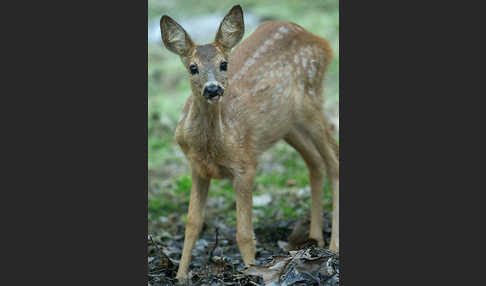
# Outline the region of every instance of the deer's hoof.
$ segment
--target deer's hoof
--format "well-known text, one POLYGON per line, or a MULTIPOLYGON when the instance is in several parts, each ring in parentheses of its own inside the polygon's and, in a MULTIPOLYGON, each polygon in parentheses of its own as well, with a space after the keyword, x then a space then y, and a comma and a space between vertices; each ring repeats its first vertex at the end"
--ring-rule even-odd
POLYGON ((338 253, 339 252, 339 248, 335 243, 331 242, 329 247, 329 251, 330 250, 338 253))
POLYGON ((176 276, 177 279, 179 283, 182 283, 182 285, 186 285, 189 281, 188 273, 187 272, 183 273, 185 272, 179 272, 179 270, 176 276))

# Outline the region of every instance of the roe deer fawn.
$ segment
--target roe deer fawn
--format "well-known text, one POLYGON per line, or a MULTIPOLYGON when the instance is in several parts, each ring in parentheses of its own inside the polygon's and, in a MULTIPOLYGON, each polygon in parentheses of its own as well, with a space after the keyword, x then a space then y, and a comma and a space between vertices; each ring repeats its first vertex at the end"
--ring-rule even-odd
POLYGON ((192 251, 202 228, 205 204, 211 179, 232 178, 236 201, 237 223, 236 240, 246 266, 254 264, 255 238, 252 226, 252 188, 259 155, 282 138, 300 153, 309 169, 312 201, 311 210, 311 221, 309 237, 317 241, 319 247, 324 247, 322 227, 322 197, 324 169, 329 177, 333 194, 333 216, 330 249, 339 251, 339 179, 338 146, 332 134, 329 124, 323 113, 323 100, 322 93, 324 74, 333 53, 327 41, 310 33, 296 24, 288 22, 265 22, 231 53, 231 49, 242 39, 244 32, 243 11, 238 4, 232 8, 222 21, 217 32, 214 42, 204 45, 196 45, 182 27, 165 14, 160 21, 162 39, 165 47, 180 57, 189 74, 192 94, 187 101, 176 129, 176 139, 191 166, 192 174, 192 184, 183 251, 177 275, 179 279, 187 278, 192 251))

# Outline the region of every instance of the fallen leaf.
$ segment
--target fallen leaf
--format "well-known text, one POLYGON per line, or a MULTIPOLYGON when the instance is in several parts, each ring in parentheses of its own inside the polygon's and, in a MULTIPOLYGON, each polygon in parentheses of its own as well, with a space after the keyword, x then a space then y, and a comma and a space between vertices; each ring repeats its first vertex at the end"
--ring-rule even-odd
POLYGON ((289 286, 301 282, 307 285, 321 285, 332 286, 339 285, 339 255, 331 251, 314 247, 310 247, 299 251, 290 251, 288 256, 272 256, 267 264, 263 265, 252 265, 244 272, 248 275, 254 275, 262 277, 266 286, 272 285, 289 286))

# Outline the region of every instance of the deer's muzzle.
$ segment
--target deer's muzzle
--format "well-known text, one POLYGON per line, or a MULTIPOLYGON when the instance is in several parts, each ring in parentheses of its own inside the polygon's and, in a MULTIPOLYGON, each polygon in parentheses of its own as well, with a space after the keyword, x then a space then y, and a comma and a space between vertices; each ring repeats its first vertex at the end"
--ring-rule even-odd
POLYGON ((203 92, 203 96, 207 99, 211 101, 218 100, 223 96, 224 90, 220 85, 214 82, 210 82, 205 85, 203 92))

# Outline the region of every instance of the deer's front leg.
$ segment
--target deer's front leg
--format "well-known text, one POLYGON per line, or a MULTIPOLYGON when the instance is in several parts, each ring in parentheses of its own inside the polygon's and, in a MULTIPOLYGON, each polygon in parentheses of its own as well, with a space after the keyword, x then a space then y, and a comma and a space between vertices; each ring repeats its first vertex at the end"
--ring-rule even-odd
POLYGON ((244 262, 246 266, 254 264, 255 258, 255 237, 252 225, 252 190, 255 173, 254 169, 250 169, 243 174, 236 175, 233 182, 235 192, 237 213, 237 229, 236 238, 238 246, 244 262))
POLYGON ((203 225, 204 209, 207 197, 210 181, 211 180, 202 178, 193 172, 192 177, 192 183, 189 207, 186 226, 183 250, 177 274, 177 278, 180 280, 186 279, 188 275, 188 271, 193 249, 196 241, 198 238, 203 225))

